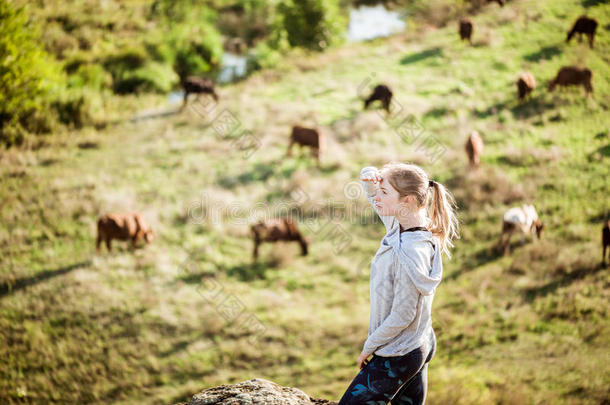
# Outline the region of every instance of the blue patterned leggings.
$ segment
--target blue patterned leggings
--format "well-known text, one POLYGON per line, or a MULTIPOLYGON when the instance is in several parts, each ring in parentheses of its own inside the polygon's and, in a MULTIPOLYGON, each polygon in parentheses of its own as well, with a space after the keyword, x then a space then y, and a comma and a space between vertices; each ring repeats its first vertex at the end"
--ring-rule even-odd
POLYGON ((427 390, 427 364, 431 359, 435 351, 435 344, 429 353, 423 353, 420 347, 402 356, 394 357, 385 357, 374 355, 370 361, 359 373, 354 379, 341 399, 338 405, 385 405, 391 400, 391 405, 417 405, 424 404, 427 390))

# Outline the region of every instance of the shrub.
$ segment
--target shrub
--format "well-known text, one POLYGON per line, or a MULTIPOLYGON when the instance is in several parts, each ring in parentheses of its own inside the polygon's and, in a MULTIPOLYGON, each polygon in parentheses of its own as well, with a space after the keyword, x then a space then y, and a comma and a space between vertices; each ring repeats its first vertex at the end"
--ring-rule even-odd
POLYGON ((150 10, 151 17, 158 19, 161 28, 160 33, 161 37, 156 41, 150 41, 147 46, 155 60, 162 61, 171 65, 180 78, 190 74, 202 75, 216 69, 220 64, 223 50, 221 36, 214 26, 217 19, 216 13, 211 9, 194 0, 187 0, 179 2, 168 0, 154 0, 150 10))
POLYGON ((281 28, 286 31, 288 40, 291 46, 297 46, 315 50, 321 50, 332 44, 340 42, 342 34, 345 30, 346 22, 345 18, 340 15, 339 8, 339 2, 335 0, 323 1, 325 0, 286 0, 278 5, 278 11, 281 21, 281 28))
POLYGON ((68 57, 66 59, 63 65, 63 70, 68 74, 72 74, 76 72, 80 67, 87 64, 91 62, 91 56, 83 51, 73 53, 68 57))
POLYGON ((270 44, 266 41, 260 41, 249 55, 248 58, 248 70, 262 69, 271 68, 276 66, 282 61, 282 52, 270 46, 270 44))
POLYGON ((146 62, 148 58, 146 50, 140 47, 129 47, 131 48, 126 48, 116 53, 106 57, 103 63, 105 68, 112 74, 114 79, 120 78, 125 71, 132 70, 143 66, 146 62))
POLYGON ((61 123, 75 128, 79 128, 93 123, 92 112, 92 104, 97 94, 88 92, 81 89, 63 91, 57 98, 50 103, 58 118, 61 123))
POLYGON ((32 115, 34 111, 44 108, 44 98, 59 82, 59 68, 55 62, 41 47, 37 28, 29 22, 22 8, 14 8, 8 0, 0 0, 0 142, 9 145, 19 143, 27 129, 27 121, 25 117, 32 115))
POLYGON ((114 86, 115 92, 119 94, 147 92, 155 92, 164 93, 169 92, 174 84, 178 81, 178 77, 169 66, 154 62, 150 62, 145 66, 125 73, 121 80, 117 81, 114 86))
POLYGON ((212 25, 204 25, 191 30, 186 27, 179 30, 175 30, 173 37, 169 40, 173 48, 177 50, 173 65, 175 71, 180 78, 190 74, 202 75, 216 69, 220 66, 223 49, 220 35, 212 25))
POLYGON ((54 22, 46 25, 44 30, 45 34, 43 38, 43 41, 45 45, 45 49, 52 54, 56 55, 58 58, 62 58, 72 51, 78 49, 79 43, 75 37, 65 32, 60 24, 54 22))
POLYGON ((275 13, 276 5, 277 1, 261 0, 247 0, 233 6, 224 7, 219 10, 219 17, 216 25, 221 32, 228 37, 237 37, 243 39, 247 44, 252 45, 259 40, 267 37, 273 30, 273 22, 276 18, 275 13))
POLYGON ((93 90, 100 91, 106 88, 110 88, 112 85, 112 77, 100 64, 88 64, 86 65, 81 65, 74 74, 69 77, 68 82, 68 87, 74 88, 87 87, 93 90))
MULTIPOLYGON (((162 83, 163 79, 154 78, 154 73, 150 72, 150 65, 156 65, 156 62, 149 62, 149 56, 145 48, 137 46, 122 49, 122 50, 105 58, 103 65, 111 74, 113 81, 113 90, 118 94, 125 94, 151 90, 154 91, 159 91, 158 83, 162 83)), ((163 88, 163 84, 159 87, 163 88)))
POLYGON ((144 43, 145 48, 152 59, 154 61, 171 65, 175 59, 176 55, 176 51, 166 39, 161 35, 156 35, 156 36, 147 38, 144 43))

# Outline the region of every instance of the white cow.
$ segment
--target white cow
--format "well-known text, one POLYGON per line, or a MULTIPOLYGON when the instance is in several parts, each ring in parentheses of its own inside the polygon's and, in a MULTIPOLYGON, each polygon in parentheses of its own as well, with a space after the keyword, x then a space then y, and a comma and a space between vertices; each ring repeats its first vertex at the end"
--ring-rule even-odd
POLYGON ((504 215, 503 219, 502 234, 500 239, 499 246, 503 249, 505 254, 509 253, 510 249, 510 238, 513 232, 518 229, 521 233, 521 244, 525 244, 525 236, 528 232, 532 234, 532 241, 535 235, 540 239, 544 225, 540 220, 536 211, 533 205, 525 205, 523 206, 510 208, 504 215))

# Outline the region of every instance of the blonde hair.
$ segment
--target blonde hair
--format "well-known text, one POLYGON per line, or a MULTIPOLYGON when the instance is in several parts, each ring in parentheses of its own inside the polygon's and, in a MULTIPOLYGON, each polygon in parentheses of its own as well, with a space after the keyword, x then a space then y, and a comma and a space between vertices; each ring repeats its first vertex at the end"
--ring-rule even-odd
POLYGON ((452 195, 442 184, 435 181, 431 181, 423 169, 413 164, 391 162, 383 166, 384 177, 397 191, 401 197, 412 195, 415 199, 419 207, 426 207, 431 222, 428 228, 431 233, 439 238, 442 252, 450 256, 449 250, 453 245, 452 240, 459 238, 458 229, 458 222, 455 211, 456 210, 455 201, 452 195))

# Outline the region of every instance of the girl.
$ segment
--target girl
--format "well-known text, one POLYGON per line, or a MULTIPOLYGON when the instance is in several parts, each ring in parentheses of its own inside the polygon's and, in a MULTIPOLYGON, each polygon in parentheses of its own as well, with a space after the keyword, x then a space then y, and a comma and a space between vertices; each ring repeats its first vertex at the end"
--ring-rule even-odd
POLYGON ((340 400, 339 405, 358 404, 387 404, 391 399, 393 404, 424 404, 427 388, 427 364, 435 353, 436 340, 432 326, 431 309, 434 293, 442 277, 441 253, 449 254, 453 239, 457 237, 457 221, 454 210, 454 199, 441 183, 430 180, 426 173, 418 166, 399 163, 389 163, 379 171, 373 167, 367 167, 361 170, 361 181, 369 199, 385 226, 387 231, 371 264, 370 283, 371 310, 368 336, 357 362, 361 370, 340 400), (365 360, 372 354, 372 360, 365 360))

